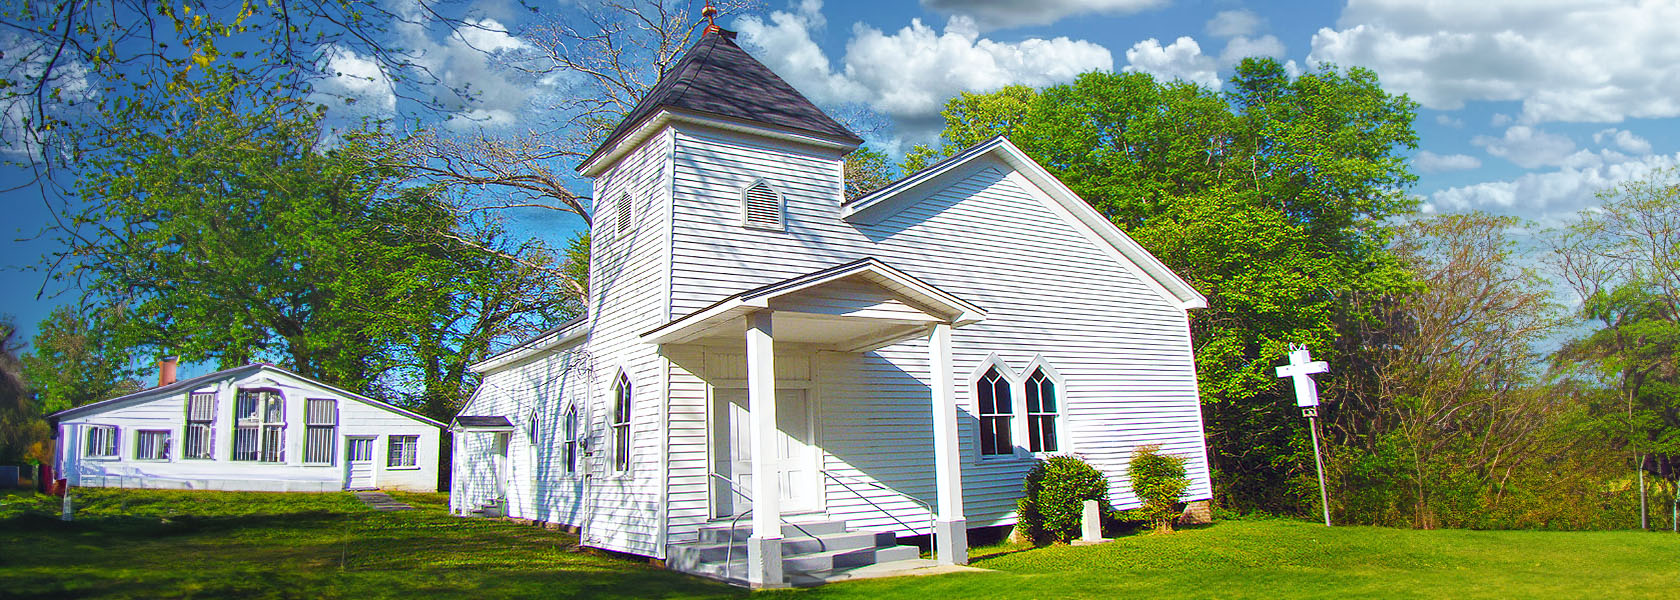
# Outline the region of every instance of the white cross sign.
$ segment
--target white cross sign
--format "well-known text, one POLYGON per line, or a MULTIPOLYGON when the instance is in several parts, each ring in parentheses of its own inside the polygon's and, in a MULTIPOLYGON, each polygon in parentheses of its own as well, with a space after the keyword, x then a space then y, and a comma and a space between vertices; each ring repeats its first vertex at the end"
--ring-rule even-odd
POLYGON ((1276 368, 1277 376, 1281 378, 1293 378, 1295 387, 1297 403, 1299 407, 1313 407, 1319 404, 1316 384, 1310 376, 1314 374, 1328 372, 1328 364, 1323 361, 1311 361, 1309 351, 1304 347, 1293 347, 1289 356, 1291 364, 1276 368))

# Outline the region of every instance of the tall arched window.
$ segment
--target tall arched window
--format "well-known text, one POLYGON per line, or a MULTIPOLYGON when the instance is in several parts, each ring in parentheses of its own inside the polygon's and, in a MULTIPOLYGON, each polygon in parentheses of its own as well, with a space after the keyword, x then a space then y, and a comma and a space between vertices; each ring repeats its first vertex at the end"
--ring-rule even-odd
POLYGON ((980 452, 981 456, 1010 455, 1014 452, 1011 436, 1013 409, 1010 382, 993 366, 976 383, 976 396, 978 403, 980 426, 980 452))
POLYGON ((1059 413, 1059 401, 1055 382, 1042 368, 1034 370, 1025 385, 1025 397, 1030 452, 1054 452, 1058 451, 1057 436, 1057 420, 1059 413))
POLYGON ((613 438, 613 457, 615 470, 621 472, 628 470, 630 453, 630 429, 633 394, 632 384, 627 374, 621 372, 614 388, 614 406, 612 412, 611 430, 613 438))
POLYGON ((579 433, 577 409, 574 405, 568 409, 563 419, 564 437, 563 441, 564 447, 564 461, 563 468, 566 475, 576 474, 578 465, 579 433))

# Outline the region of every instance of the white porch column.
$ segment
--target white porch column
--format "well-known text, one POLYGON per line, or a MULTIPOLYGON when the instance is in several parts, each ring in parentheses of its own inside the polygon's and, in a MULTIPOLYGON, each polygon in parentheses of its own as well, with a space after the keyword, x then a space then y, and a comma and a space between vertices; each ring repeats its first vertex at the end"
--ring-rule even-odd
POLYGON ((968 563, 967 535, 963 504, 963 492, 951 350, 951 325, 940 322, 931 328, 928 343, 930 359, 931 401, 933 416, 934 454, 937 502, 937 510, 934 533, 936 556, 939 563, 963 565, 968 563))
POLYGON ((746 342, 747 382, 751 459, 753 476, 750 488, 753 504, 752 533, 748 541, 748 583, 754 587, 779 587, 784 585, 782 566, 779 474, 776 467, 774 442, 777 428, 772 310, 761 310, 746 317, 746 342))

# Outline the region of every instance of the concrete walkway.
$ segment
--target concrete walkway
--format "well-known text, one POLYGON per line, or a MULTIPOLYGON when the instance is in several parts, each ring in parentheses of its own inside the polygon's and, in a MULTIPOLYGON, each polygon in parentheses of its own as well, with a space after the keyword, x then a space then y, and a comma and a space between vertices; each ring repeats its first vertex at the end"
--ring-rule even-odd
POLYGON ((399 502, 382 492, 376 491, 360 491, 355 493, 355 496, 365 504, 377 511, 413 510, 412 506, 399 502))

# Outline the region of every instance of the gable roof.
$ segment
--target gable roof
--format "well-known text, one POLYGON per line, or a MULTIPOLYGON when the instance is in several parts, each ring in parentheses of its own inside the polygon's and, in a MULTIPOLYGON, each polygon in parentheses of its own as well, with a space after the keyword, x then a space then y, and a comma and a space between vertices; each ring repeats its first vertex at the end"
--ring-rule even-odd
POLYGON ((828 284, 848 277, 861 276, 943 314, 938 317, 958 327, 983 320, 988 317, 983 309, 956 296, 901 271, 873 257, 867 257, 733 294, 688 315, 673 320, 641 334, 638 338, 647 343, 669 343, 690 336, 714 323, 725 321, 771 306, 773 300, 807 289, 828 284))
POLYGON ((406 409, 309 378, 268 363, 253 363, 244 366, 226 369, 190 379, 148 389, 118 397, 71 408, 47 415, 48 422, 55 426, 63 419, 100 411, 133 401, 170 395, 174 393, 193 390, 207 383, 224 379, 245 377, 260 371, 270 371, 323 388, 349 398, 439 427, 446 427, 443 423, 406 409))
POLYGON ((830 117, 767 67, 734 43, 735 32, 708 28, 699 39, 616 126, 586 160, 580 162, 579 171, 588 171, 590 165, 629 135, 644 121, 666 108, 707 117, 717 117, 811 134, 856 146, 864 140, 830 117))
POLYGON ((915 190, 938 185, 940 179, 984 157, 991 157, 1004 163, 1022 175, 1053 201, 1067 211, 1097 239, 1116 252, 1122 263, 1131 263, 1173 303, 1183 309, 1205 308, 1208 301, 1188 283, 1092 207, 1057 178, 1000 134, 963 150, 945 160, 906 176, 880 189, 843 203, 840 213, 843 219, 875 222, 912 204, 915 190))
POLYGON ((557 347, 582 338, 589 330, 587 323, 588 314, 584 313, 528 338, 517 342, 503 350, 469 366, 469 370, 481 374, 498 367, 524 359, 538 352, 557 347))
POLYGON ((456 416, 453 420, 452 425, 465 429, 475 429, 510 430, 514 427, 506 416, 456 416))

